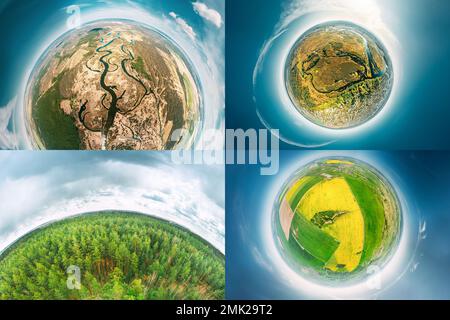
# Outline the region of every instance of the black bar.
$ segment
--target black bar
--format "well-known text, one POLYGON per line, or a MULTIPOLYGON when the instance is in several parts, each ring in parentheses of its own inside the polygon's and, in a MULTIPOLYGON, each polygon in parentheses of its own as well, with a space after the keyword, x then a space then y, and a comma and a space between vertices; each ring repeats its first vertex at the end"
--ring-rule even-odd
POLYGON ((403 318, 408 314, 412 314, 418 317, 422 316, 428 317, 432 314, 444 313, 450 306, 450 301, 398 301, 380 301, 376 300, 364 301, 330 301, 326 300, 316 301, 312 300, 292 301, 279 300, 265 301, 226 300, 224 301, 6 301, 0 302, 0 309, 3 314, 10 312, 16 317, 22 314, 31 314, 35 317, 43 316, 59 318, 67 316, 85 319, 94 316, 111 316, 115 318, 123 317, 127 319, 134 317, 141 319, 163 319, 167 317, 179 319, 207 319, 235 317, 260 319, 285 316, 294 319, 305 319, 315 314, 332 319, 347 314, 348 317, 378 317, 382 319, 390 318, 395 315, 390 311, 401 312, 403 318), (365 311, 361 314, 359 310, 365 311))

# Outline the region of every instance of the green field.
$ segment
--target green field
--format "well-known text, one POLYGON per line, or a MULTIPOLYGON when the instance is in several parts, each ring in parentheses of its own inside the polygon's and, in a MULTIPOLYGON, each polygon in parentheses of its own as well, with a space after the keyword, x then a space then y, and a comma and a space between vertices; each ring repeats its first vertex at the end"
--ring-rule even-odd
POLYGON ((66 115, 60 107, 60 104, 63 99, 60 92, 59 85, 64 73, 55 79, 55 82, 51 88, 39 98, 36 93, 33 98, 35 105, 32 111, 32 116, 37 129, 38 128, 42 142, 47 149, 60 150, 68 150, 79 149, 81 142, 78 131, 72 118, 68 115, 66 115))
POLYGON ((349 158, 330 158, 316 161, 294 174, 280 191, 278 199, 277 231, 280 248, 287 261, 300 270, 307 270, 309 276, 330 279, 352 279, 359 275, 363 275, 365 269, 376 261, 380 266, 391 257, 392 249, 398 244, 401 221, 401 210, 394 190, 378 171, 366 164, 349 158), (286 229, 289 228, 289 237, 286 238, 286 229), (293 212, 287 211, 287 203, 293 212))
POLYGON ((140 56, 138 56, 135 61, 132 62, 131 65, 134 70, 136 70, 137 73, 141 75, 144 75, 145 78, 149 80, 151 79, 151 76, 147 73, 147 69, 145 65, 144 66, 144 61, 142 57, 140 56))
POLYGON ((339 242, 309 221, 300 214, 295 214, 292 224, 290 237, 292 237, 297 243, 300 249, 305 250, 310 255, 319 261, 324 265, 331 257, 339 245, 339 242))
POLYGON ((168 222, 140 214, 119 212, 103 212, 87 214, 59 221, 36 230, 17 241, 0 256, 0 299, 128 299, 133 300, 156 299, 223 299, 225 283, 224 256, 207 242, 187 230, 168 222), (79 266, 81 273, 81 287, 78 291, 67 288, 68 266, 79 266))
POLYGON ((361 211, 364 217, 365 224, 365 232, 364 247, 361 258, 360 265, 372 257, 376 251, 382 245, 385 222, 385 214, 383 204, 381 200, 374 191, 375 187, 370 184, 362 182, 363 181, 347 176, 346 180, 350 187, 361 209, 361 211))

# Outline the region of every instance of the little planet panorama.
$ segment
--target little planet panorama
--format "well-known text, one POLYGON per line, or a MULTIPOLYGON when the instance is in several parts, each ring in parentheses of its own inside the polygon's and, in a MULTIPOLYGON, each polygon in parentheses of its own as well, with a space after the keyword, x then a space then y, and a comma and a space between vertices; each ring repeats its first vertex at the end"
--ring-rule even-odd
POLYGON ((56 40, 45 50, 32 71, 25 95, 25 122, 31 146, 36 149, 135 150, 162 150, 192 147, 201 121, 201 94, 197 75, 188 58, 175 42, 155 29, 127 20, 101 20, 83 25, 66 33, 56 40))
POLYGON ((394 77, 392 63, 386 48, 373 34, 359 26, 348 22, 328 22, 314 27, 302 34, 290 50, 285 67, 285 83, 289 97, 296 109, 307 119, 314 124, 330 129, 346 129, 362 125, 371 119, 381 111, 388 100, 392 90, 394 77))
POLYGON ((358 282, 370 275, 370 266, 378 267, 380 271, 394 254, 398 246, 402 228, 402 216, 401 207, 395 190, 385 177, 374 168, 367 164, 351 158, 327 158, 317 160, 299 169, 289 178, 280 191, 274 206, 273 217, 273 228, 275 241, 282 256, 290 267, 305 278, 314 282, 336 286, 358 282))

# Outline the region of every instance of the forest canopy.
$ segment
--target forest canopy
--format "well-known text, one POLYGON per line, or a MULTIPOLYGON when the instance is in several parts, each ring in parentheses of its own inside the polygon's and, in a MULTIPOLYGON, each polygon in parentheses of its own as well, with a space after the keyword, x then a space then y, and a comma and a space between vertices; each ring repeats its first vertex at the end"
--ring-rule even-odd
POLYGON ((225 284, 225 260, 223 254, 201 238, 180 226, 142 214, 121 212, 100 212, 87 214, 59 221, 42 227, 23 237, 2 253, 0 257, 0 299, 130 299, 134 300, 155 299, 223 299, 225 284))

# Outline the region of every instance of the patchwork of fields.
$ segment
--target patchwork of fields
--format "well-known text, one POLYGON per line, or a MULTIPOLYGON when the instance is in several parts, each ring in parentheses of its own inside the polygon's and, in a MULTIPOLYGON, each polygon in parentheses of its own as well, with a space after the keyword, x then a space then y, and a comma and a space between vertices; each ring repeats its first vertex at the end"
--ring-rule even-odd
POLYGON ((392 188, 375 170, 360 163, 344 159, 331 159, 324 161, 319 161, 297 174, 296 178, 289 183, 280 197, 279 221, 281 232, 279 236, 284 247, 297 266, 311 268, 320 274, 335 275, 351 274, 360 270, 375 261, 385 259, 398 238, 400 222, 400 208, 392 188))

